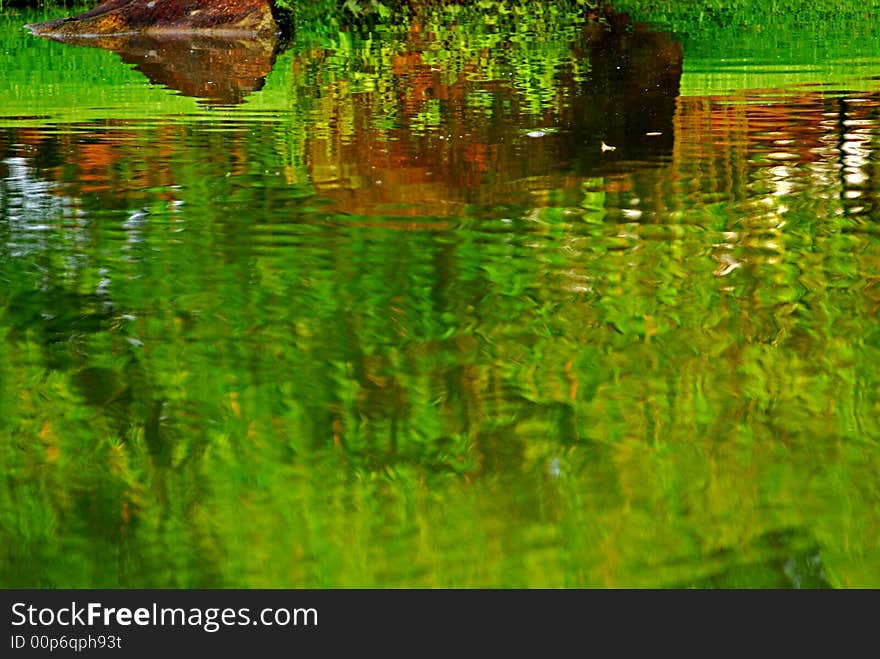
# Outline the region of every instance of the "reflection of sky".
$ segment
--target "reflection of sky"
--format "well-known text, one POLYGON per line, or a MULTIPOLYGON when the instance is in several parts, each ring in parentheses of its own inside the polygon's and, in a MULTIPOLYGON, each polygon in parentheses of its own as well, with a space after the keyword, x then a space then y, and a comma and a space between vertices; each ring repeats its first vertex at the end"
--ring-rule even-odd
POLYGON ((74 215, 74 202, 70 198, 56 193, 57 184, 35 178, 24 157, 9 157, 4 162, 8 170, 8 175, 0 185, 0 206, 3 210, 3 216, 8 224, 11 235, 7 245, 12 255, 16 256, 45 247, 43 237, 48 232, 59 229, 56 223, 63 224, 74 215))
MULTIPOLYGON (((850 199, 856 199, 862 196, 863 192, 861 188, 867 184, 869 180, 867 169, 870 163, 872 132, 875 128, 873 121, 865 118, 848 118, 842 122, 848 131, 843 135, 842 154, 843 174, 846 185, 845 198, 850 199)), ((848 99, 848 105, 858 107, 866 99, 848 99)), ((850 207, 850 213, 856 213, 864 210, 863 207, 850 207)))

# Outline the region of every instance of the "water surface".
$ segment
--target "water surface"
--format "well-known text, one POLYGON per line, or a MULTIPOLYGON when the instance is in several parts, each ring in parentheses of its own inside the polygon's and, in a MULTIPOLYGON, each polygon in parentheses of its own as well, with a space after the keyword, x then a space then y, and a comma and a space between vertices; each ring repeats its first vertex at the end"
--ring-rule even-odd
POLYGON ((880 325, 880 189, 876 143, 880 132, 880 48, 870 39, 829 46, 827 30, 800 33, 796 41, 742 29, 740 38, 612 20, 612 26, 548 8, 525 17, 486 19, 477 12, 434 10, 391 26, 304 29, 277 51, 229 43, 69 45, 38 39, 21 30, 36 14, 2 14, 0 40, 7 71, 0 120, 0 582, 8 587, 860 587, 880 585, 880 325))

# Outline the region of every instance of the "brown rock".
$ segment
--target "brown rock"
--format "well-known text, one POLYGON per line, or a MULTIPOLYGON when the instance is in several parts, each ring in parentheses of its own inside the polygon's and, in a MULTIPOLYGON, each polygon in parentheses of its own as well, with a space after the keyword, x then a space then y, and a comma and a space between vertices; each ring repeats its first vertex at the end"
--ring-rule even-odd
POLYGON ((154 34, 198 33, 232 37, 269 34, 277 31, 270 0, 109 0, 96 8, 76 16, 31 25, 27 26, 34 34, 50 37, 93 37, 136 33, 154 34))

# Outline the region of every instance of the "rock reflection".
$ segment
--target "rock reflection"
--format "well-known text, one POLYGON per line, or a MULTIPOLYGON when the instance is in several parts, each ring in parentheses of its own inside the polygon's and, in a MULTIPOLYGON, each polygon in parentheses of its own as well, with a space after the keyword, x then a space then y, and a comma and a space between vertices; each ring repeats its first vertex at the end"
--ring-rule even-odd
POLYGON ((363 72, 355 82, 347 72, 357 65, 333 52, 306 52, 294 58, 293 73, 297 88, 305 91, 325 80, 322 94, 297 99, 316 128, 305 147, 314 186, 343 212, 358 215, 429 215, 447 217, 463 213, 466 206, 531 205, 549 190, 577 190, 584 176, 655 165, 672 156, 673 120, 681 75, 681 46, 665 34, 630 25, 623 19, 618 27, 587 24, 559 51, 566 54, 554 60, 534 61, 514 43, 500 44, 493 54, 495 70, 485 70, 486 55, 474 46, 459 62, 438 62, 433 53, 443 45, 443 37, 415 29, 407 36, 406 51, 396 55, 376 73, 363 72), (552 79, 552 87, 544 88, 534 78, 552 79))
POLYGON ((261 89, 274 64, 278 43, 274 36, 232 39, 214 35, 168 34, 130 34, 95 38, 49 36, 49 38, 74 45, 98 47, 116 52, 122 60, 144 74, 153 83, 214 104, 239 104, 249 95, 261 89))

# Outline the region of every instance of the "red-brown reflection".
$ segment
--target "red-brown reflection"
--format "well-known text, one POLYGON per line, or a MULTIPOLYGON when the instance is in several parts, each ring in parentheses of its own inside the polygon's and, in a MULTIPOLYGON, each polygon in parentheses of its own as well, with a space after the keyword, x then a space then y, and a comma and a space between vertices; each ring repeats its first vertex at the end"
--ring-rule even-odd
MULTIPOLYGON (((525 89, 515 62, 507 62, 506 75, 487 80, 480 64, 490 53, 477 54, 452 76, 429 55, 437 46, 431 35, 416 27, 409 33, 408 50, 391 59, 391 80, 373 90, 354 93, 350 80, 342 79, 323 89, 324 102, 315 104, 311 117, 320 127, 308 141, 307 157, 315 186, 342 211, 359 215, 423 215, 445 216, 461 214, 465 206, 531 203, 536 192, 573 186, 584 176, 611 171, 627 160, 629 167, 655 164, 671 154, 673 139, 672 123, 681 72, 681 48, 666 35, 638 28, 586 26, 570 50, 572 57, 559 63, 553 73, 552 96, 536 100, 537 91, 525 89)), ((294 60, 294 77, 322 81, 328 53, 308 53, 294 60)), ((491 54, 500 62, 505 62, 505 52, 491 54)))
POLYGON ((72 45, 98 47, 116 52, 122 60, 144 74, 153 83, 214 104, 237 104, 250 94, 261 89, 275 62, 277 42, 274 36, 233 39, 219 36, 180 34, 135 34, 83 39, 79 37, 52 38, 72 45))

